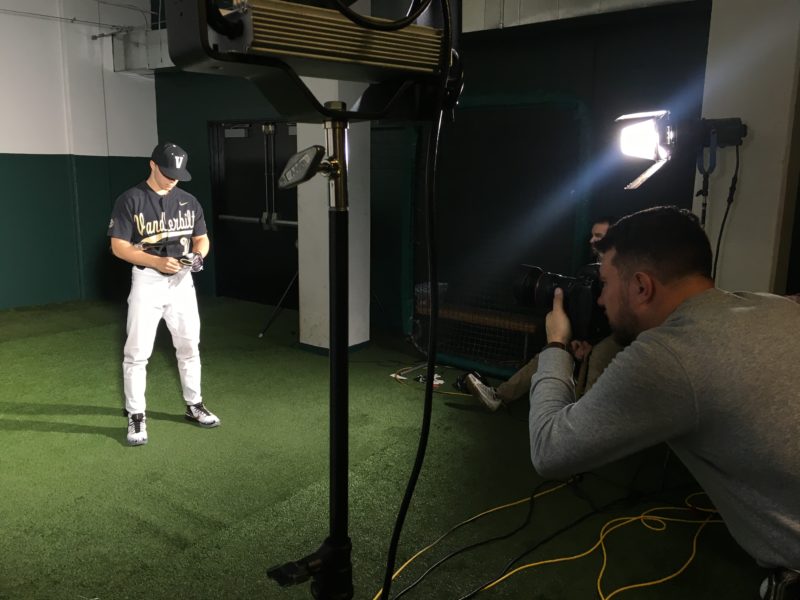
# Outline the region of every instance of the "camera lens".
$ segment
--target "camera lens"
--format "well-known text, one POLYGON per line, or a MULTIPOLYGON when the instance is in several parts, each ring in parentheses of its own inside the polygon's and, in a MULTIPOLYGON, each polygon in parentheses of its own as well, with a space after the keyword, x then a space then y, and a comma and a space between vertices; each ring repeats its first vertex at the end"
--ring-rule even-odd
POLYGON ((576 279, 575 278, 553 273, 544 273, 538 280, 535 293, 535 306, 538 313, 543 316, 552 310, 555 290, 560 287, 563 292, 563 296, 565 311, 568 307, 570 291, 576 279))
POLYGON ((538 280, 543 273, 542 269, 538 267, 529 265, 520 265, 518 272, 513 284, 513 294, 516 301, 520 306, 528 308, 534 307, 535 301, 535 293, 538 280))
POLYGON ((602 287, 599 277, 599 264, 586 265, 580 269, 576 277, 547 272, 537 266, 521 265, 513 286, 514 297, 520 306, 533 309, 535 315, 544 317, 552 310, 555 288, 562 288, 564 308, 571 322, 574 337, 594 343, 610 332, 604 310, 597 303, 602 287))
POLYGON ((528 308, 533 308, 536 315, 544 317, 552 308, 555 289, 560 286, 564 292, 565 308, 568 303, 568 292, 575 282, 576 278, 554 273, 546 272, 539 267, 528 265, 522 265, 513 286, 514 297, 519 305, 528 308))

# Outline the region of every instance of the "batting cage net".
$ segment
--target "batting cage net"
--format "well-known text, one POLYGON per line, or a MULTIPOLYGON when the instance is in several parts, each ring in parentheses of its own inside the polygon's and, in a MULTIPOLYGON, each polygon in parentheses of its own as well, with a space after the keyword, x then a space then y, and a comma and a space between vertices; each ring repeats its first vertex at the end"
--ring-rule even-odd
MULTIPOLYGON (((452 282, 439 284, 439 315, 437 335, 437 363, 447 364, 501 377, 508 377, 538 351, 543 343, 543 320, 533 315, 531 311, 520 307, 513 298, 511 282, 504 279, 484 279, 478 282, 452 282)), ((430 314, 428 281, 415 285, 415 314, 413 336, 414 343, 423 354, 427 354, 430 314)))

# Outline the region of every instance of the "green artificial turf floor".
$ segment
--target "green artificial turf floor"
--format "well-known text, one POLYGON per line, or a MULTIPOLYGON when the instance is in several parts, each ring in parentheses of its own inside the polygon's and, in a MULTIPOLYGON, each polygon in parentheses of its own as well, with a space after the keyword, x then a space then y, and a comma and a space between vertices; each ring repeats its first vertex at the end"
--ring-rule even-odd
MULTIPOLYGON (((0 311, 0 599, 168 599, 311 598, 309 584, 281 589, 264 575, 268 567, 300 558, 316 549, 328 533, 328 360, 298 345, 296 312, 284 311, 262 340, 257 335, 270 311, 268 306, 226 299, 201 299, 204 401, 223 420, 220 427, 209 431, 186 423, 170 339, 162 325, 148 372, 148 445, 128 448, 122 411, 121 356, 124 333, 124 305, 78 303, 0 311)), ((402 340, 378 338, 350 355, 350 529, 356 598, 372 598, 381 586, 389 539, 416 450, 424 392, 412 379, 402 385, 389 374, 421 360, 402 340)), ((528 462, 525 401, 502 413, 487 414, 468 396, 435 394, 429 451, 402 535, 397 566, 459 522, 493 507, 528 497, 542 483, 528 462)), ((601 505, 630 496, 631 487, 644 495, 582 520, 514 565, 580 554, 595 545, 602 526, 613 517, 637 515, 649 508, 679 504, 697 487, 673 459, 667 461, 662 447, 585 475, 576 486, 561 488, 536 500, 529 523, 515 535, 454 556, 403 598, 456 599, 497 575, 509 560, 601 505)), ((698 537, 696 555, 682 575, 660 585, 622 592, 614 598, 753 599, 762 574, 732 541, 722 524, 708 524, 698 537)), ((690 559, 697 523, 669 523, 663 532, 634 523, 609 534, 602 583, 604 596, 622 586, 668 576, 690 559)), ((582 558, 523 570, 478 597, 551 600, 598 598, 597 579, 604 562, 600 548, 582 558)), ((527 502, 463 526, 415 560, 394 582, 393 597, 449 551, 512 531, 525 521, 527 502)), ((442 369, 446 391, 460 370, 442 369)), ((700 513, 660 511, 680 518, 703 519, 700 513)))

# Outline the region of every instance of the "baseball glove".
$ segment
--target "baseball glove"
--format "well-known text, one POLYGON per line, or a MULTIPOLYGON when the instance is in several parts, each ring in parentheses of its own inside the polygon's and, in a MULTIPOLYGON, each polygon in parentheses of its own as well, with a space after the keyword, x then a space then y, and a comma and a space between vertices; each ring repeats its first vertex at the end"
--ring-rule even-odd
POLYGON ((181 264, 190 268, 191 272, 195 273, 203 270, 203 256, 199 253, 189 253, 189 254, 182 256, 179 260, 181 264))

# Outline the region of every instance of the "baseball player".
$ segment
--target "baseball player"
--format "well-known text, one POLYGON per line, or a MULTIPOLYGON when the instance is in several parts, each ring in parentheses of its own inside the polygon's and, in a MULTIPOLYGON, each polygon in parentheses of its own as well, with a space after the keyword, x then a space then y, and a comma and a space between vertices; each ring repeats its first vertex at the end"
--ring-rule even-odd
POLYGON ((123 371, 125 404, 128 420, 127 442, 131 445, 147 444, 145 387, 146 383, 146 366, 151 355, 159 322, 163 318, 168 326, 175 348, 186 411, 185 419, 204 427, 217 427, 221 420, 204 407, 201 394, 201 366, 199 352, 200 323, 192 274, 201 270, 210 245, 202 208, 194 196, 176 186, 178 181, 188 181, 192 178, 187 169, 188 154, 173 143, 162 143, 153 150, 149 164, 151 173, 146 180, 127 190, 116 200, 108 230, 113 254, 133 265, 131 289, 128 299, 127 340, 124 349, 123 371))

